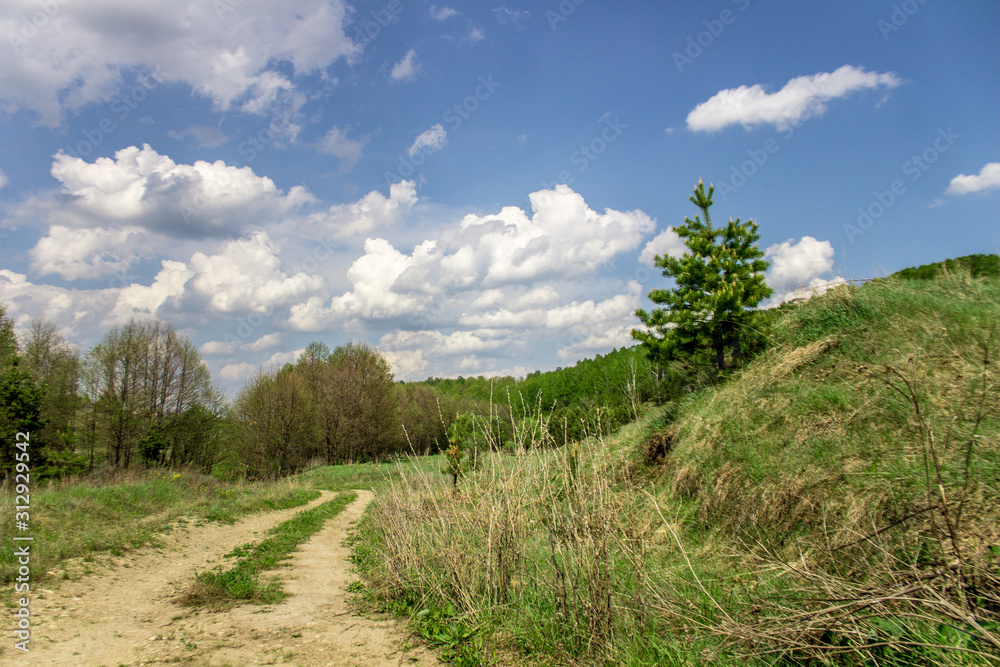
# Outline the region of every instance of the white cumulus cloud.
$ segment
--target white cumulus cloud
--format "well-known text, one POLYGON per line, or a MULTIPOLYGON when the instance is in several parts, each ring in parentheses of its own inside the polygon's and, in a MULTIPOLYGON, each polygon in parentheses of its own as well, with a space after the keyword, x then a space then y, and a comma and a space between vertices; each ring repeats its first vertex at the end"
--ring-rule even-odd
MULTIPOLYGON (((620 254, 637 249, 645 236, 655 230, 655 221, 641 211, 622 212, 608 209, 602 214, 591 209, 579 194, 563 184, 553 189, 531 193, 532 215, 517 207, 505 207, 498 213, 484 216, 466 215, 457 226, 446 229, 438 239, 425 240, 407 255, 384 239, 367 239, 363 256, 355 261, 347 273, 352 289, 327 301, 317 295, 291 309, 290 323, 295 329, 313 331, 361 320, 407 317, 414 321, 436 313, 455 326, 483 328, 536 327, 551 321, 563 327, 581 324, 559 308, 560 296, 552 286, 552 280, 572 280, 588 274, 620 254)), ((572 309, 594 319, 593 302, 574 305, 572 309)), ((638 303, 615 301, 622 313, 633 311, 638 303)))
POLYGON ((210 98, 218 110, 240 109, 263 114, 297 96, 293 77, 323 71, 340 59, 353 60, 361 50, 344 32, 349 10, 344 0, 293 0, 277 3, 266 0, 244 0, 239 3, 215 2, 172 3, 155 0, 113 0, 49 3, 57 8, 37 31, 24 19, 40 12, 43 6, 35 0, 5 0, 0 6, 0 32, 10 44, 0 51, 0 103, 9 111, 28 109, 36 111, 44 125, 58 125, 66 112, 75 113, 88 104, 108 101, 119 90, 122 80, 136 70, 155 70, 160 81, 188 84, 194 93, 210 98))
POLYGON ((189 266, 194 275, 190 286, 204 299, 213 311, 230 314, 244 314, 249 312, 266 313, 276 308, 298 302, 323 288, 322 277, 301 272, 290 276, 281 269, 280 250, 264 232, 257 232, 248 238, 227 242, 219 253, 210 256, 197 251, 191 258, 189 266))
POLYGON ((202 355, 222 355, 233 354, 237 352, 257 352, 270 350, 282 346, 287 336, 279 331, 261 336, 252 342, 228 342, 215 340, 207 341, 198 348, 202 355))
POLYGON ((36 198, 25 203, 11 217, 11 221, 46 219, 52 224, 85 228, 116 228, 135 227, 179 238, 233 237, 249 225, 267 223, 315 199, 305 187, 295 186, 286 194, 268 177, 256 175, 250 167, 233 167, 220 160, 213 162, 197 161, 191 165, 177 163, 144 144, 142 148, 131 146, 117 151, 113 158, 97 158, 93 163, 59 152, 54 159, 50 174, 61 184, 61 196, 43 200, 36 198))
POLYGON ((780 130, 796 125, 809 117, 825 113, 827 102, 847 96, 857 91, 884 87, 893 89, 904 82, 893 73, 868 72, 861 68, 846 65, 834 71, 793 78, 780 91, 769 93, 762 84, 722 90, 708 100, 696 106, 687 117, 688 128, 697 131, 716 131, 732 125, 740 124, 747 128, 763 124, 773 125, 780 130))
POLYGON ((388 198, 377 191, 372 191, 354 203, 334 205, 326 211, 308 215, 299 225, 299 233, 316 238, 326 237, 339 238, 347 238, 370 233, 378 229, 386 228, 397 222, 417 201, 415 185, 414 181, 401 181, 390 186, 390 194, 388 198))
POLYGON ((254 376, 259 370, 270 371, 281 367, 289 363, 295 363, 306 348, 300 348, 292 351, 275 353, 257 365, 247 362, 234 363, 224 366, 218 374, 221 379, 228 382, 243 382, 254 376))
POLYGON ((645 246, 639 257, 639 261, 650 266, 654 266, 656 255, 678 258, 688 251, 683 238, 677 235, 672 226, 668 228, 649 241, 645 246))
POLYGON ((105 315, 117 292, 116 287, 103 290, 78 290, 31 282, 26 275, 0 268, 0 301, 9 306, 8 315, 14 319, 18 327, 26 327, 31 317, 43 316, 58 326, 63 335, 70 337, 91 335, 105 315))
POLYGON ((417 299, 411 295, 393 291, 392 287, 396 280, 414 260, 402 254, 384 239, 368 239, 364 246, 365 254, 354 262, 346 274, 353 286, 353 291, 335 297, 327 304, 318 296, 311 297, 303 303, 292 306, 289 323, 300 331, 318 331, 333 323, 359 318, 370 319, 382 319, 412 312, 418 304, 417 299))
POLYGON ((178 164, 146 145, 121 149, 111 158, 98 158, 92 163, 60 152, 56 155, 50 172, 61 187, 56 191, 40 192, 15 207, 3 223, 8 227, 49 225, 49 231, 29 253, 32 267, 43 275, 55 273, 67 279, 93 278, 129 268, 138 257, 149 257, 171 244, 168 239, 232 238, 249 229, 270 225, 316 200, 305 187, 295 186, 285 193, 269 178, 257 175, 248 167, 237 168, 221 161, 178 164))
POLYGON ((156 316, 159 309, 168 302, 175 307, 179 306, 187 282, 194 274, 183 262, 167 260, 161 262, 161 270, 156 276, 152 285, 132 284, 119 290, 117 301, 111 313, 112 321, 125 321, 133 317, 156 316))
POLYGON ((993 162, 985 165, 977 175, 960 175, 953 178, 948 189, 948 194, 960 195, 991 190, 1000 188, 1000 162, 993 162))
POLYGON ((56 274, 68 280, 95 278, 127 270, 137 258, 146 253, 149 236, 144 230, 132 226, 113 229, 87 229, 71 228, 60 225, 52 225, 47 236, 42 237, 28 253, 32 268, 41 276, 56 274))
POLYGON ((831 274, 834 267, 834 250, 830 241, 820 241, 810 236, 804 236, 797 243, 790 239, 782 243, 769 246, 765 251, 766 259, 772 263, 765 276, 766 283, 774 290, 774 294, 764 305, 777 305, 784 301, 820 293, 831 287, 844 282, 843 278, 831 274))

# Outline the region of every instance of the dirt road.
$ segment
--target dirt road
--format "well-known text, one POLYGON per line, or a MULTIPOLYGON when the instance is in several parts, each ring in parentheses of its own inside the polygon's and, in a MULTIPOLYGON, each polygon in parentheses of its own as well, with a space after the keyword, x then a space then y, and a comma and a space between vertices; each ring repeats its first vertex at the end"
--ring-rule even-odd
MULTIPOLYGON (((176 604, 182 590, 197 572, 210 569, 223 561, 222 556, 241 544, 262 539, 264 531, 290 518, 303 507, 256 515, 234 525, 211 524, 176 531, 164 537, 165 548, 143 550, 115 560, 111 566, 50 591, 41 591, 32 602, 34 629, 29 655, 5 646, 0 664, 105 666, 171 664, 241 667, 245 665, 357 666, 439 665, 429 650, 406 647, 414 643, 400 623, 389 620, 374 620, 355 616, 349 611, 347 587, 353 579, 344 542, 349 526, 360 517, 373 494, 359 490, 357 500, 331 520, 293 555, 290 567, 279 572, 291 597, 276 606, 243 605, 225 613, 194 610, 176 604)), ((328 491, 305 507, 313 507, 333 497, 328 491)))

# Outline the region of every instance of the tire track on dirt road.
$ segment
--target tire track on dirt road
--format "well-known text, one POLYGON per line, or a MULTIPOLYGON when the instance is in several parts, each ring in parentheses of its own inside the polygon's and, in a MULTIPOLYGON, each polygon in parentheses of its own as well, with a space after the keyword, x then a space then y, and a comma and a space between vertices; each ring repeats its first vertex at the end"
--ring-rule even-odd
POLYGON ((163 536, 166 548, 147 548, 113 561, 113 567, 64 584, 58 590, 45 592, 32 602, 34 623, 30 654, 14 656, 12 647, 5 647, 0 663, 97 666, 172 664, 231 666, 274 664, 317 665, 439 665, 432 653, 422 648, 404 651, 407 633, 400 623, 353 616, 349 610, 347 588, 352 579, 345 540, 349 526, 361 516, 373 493, 359 490, 357 499, 300 547, 280 573, 290 597, 276 605, 243 605, 222 613, 181 607, 177 601, 194 574, 220 564, 222 556, 241 544, 262 539, 265 531, 298 513, 334 498, 334 493, 323 491, 321 497, 305 506, 255 515, 235 524, 201 526, 163 536))

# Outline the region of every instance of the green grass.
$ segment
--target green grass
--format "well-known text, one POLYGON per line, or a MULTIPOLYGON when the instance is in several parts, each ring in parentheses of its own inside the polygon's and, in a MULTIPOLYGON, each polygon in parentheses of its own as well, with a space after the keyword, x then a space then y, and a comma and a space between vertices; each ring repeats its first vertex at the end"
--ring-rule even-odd
MULTIPOLYGON (((41 486, 30 493, 30 533, 35 538, 31 544, 32 583, 36 585, 55 577, 74 576, 81 568, 80 564, 68 572, 66 560, 86 558, 101 554, 119 555, 155 542, 157 534, 174 529, 180 523, 207 521, 232 522, 240 517, 254 512, 300 506, 319 496, 319 492, 300 482, 288 481, 273 483, 223 483, 210 477, 194 473, 130 471, 102 486, 81 483, 41 486)), ((0 523, 0 583, 7 584, 16 576, 17 564, 14 558, 13 535, 14 495, 3 494, 0 498, 0 515, 12 518, 0 523)))
POLYGON ((241 545, 225 557, 238 559, 230 568, 218 567, 211 571, 197 574, 194 586, 185 598, 186 604, 226 607, 238 602, 273 603, 285 598, 280 581, 274 578, 265 580, 261 577, 266 571, 274 569, 300 545, 321 529, 326 521, 339 513, 355 500, 356 494, 343 492, 335 498, 314 508, 300 512, 293 518, 280 524, 268 531, 270 537, 258 543, 241 545))
POLYGON ((423 469, 432 470, 444 465, 443 455, 428 456, 383 463, 365 463, 317 467, 295 477, 317 489, 328 490, 336 492, 347 490, 371 490, 385 484, 388 480, 398 479, 402 470, 407 470, 415 466, 423 469))

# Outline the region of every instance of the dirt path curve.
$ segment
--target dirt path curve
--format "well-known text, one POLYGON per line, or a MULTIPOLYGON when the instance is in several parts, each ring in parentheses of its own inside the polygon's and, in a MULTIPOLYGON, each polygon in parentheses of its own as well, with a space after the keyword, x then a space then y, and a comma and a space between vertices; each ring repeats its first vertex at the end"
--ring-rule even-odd
MULTIPOLYGON (((169 664, 229 666, 288 664, 309 667, 316 665, 358 666, 438 665, 432 653, 423 649, 404 650, 407 634, 397 622, 355 617, 349 612, 347 587, 353 579, 344 540, 351 524, 357 520, 372 497, 371 491, 358 491, 358 498, 301 547, 281 574, 290 597, 280 604, 267 606, 248 605, 217 613, 191 610, 176 603, 179 590, 197 572, 216 566, 224 554, 243 543, 259 540, 265 530, 291 517, 303 507, 257 515, 231 526, 207 525, 166 537, 166 549, 147 549, 117 560, 115 568, 68 583, 33 602, 35 622, 31 652, 26 656, 2 655, 0 663, 64 665, 105 666, 169 664)), ((328 491, 305 507, 313 507, 333 497, 328 491)))

